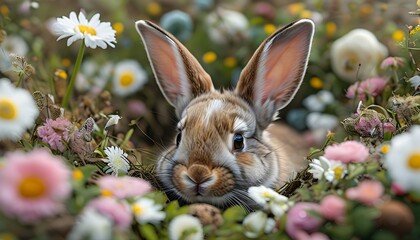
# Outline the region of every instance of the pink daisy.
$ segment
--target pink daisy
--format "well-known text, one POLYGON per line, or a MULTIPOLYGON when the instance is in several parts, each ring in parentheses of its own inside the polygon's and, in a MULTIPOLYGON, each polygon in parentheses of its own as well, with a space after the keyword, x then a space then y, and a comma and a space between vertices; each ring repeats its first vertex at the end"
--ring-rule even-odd
POLYGON ((339 161, 343 163, 352 163, 363 162, 367 160, 369 156, 369 151, 367 147, 363 144, 359 142, 355 141, 348 141, 337 144, 336 144, 328 146, 325 150, 325 154, 324 155, 327 159, 339 161))
POLYGON ((55 157, 45 150, 40 149, 27 153, 18 152, 6 154, 4 166, 0 170, 0 187, 1 191, 0 198, 0 208, 7 216, 16 217, 23 222, 28 222, 35 221, 43 217, 51 216, 64 210, 62 202, 67 199, 71 191, 70 178, 70 171, 59 158, 55 157))
POLYGON ((346 197, 349 199, 356 200, 363 203, 367 205, 373 205, 379 201, 382 196, 384 192, 384 188, 381 182, 374 180, 365 180, 361 182, 360 182, 358 186, 356 187, 350 188, 346 190, 346 197))
POLYGON ((119 177, 108 175, 100 178, 98 182, 99 187, 100 187, 102 192, 104 196, 110 195, 120 199, 125 198, 138 196, 139 197, 143 195, 151 190, 151 185, 146 181, 142 179, 128 176, 119 177))
POLYGON ((105 216, 111 219, 118 229, 123 230, 127 229, 130 225, 132 221, 132 214, 131 209, 127 202, 118 200, 118 199, 110 197, 100 197, 90 201, 87 207, 93 208, 105 216))

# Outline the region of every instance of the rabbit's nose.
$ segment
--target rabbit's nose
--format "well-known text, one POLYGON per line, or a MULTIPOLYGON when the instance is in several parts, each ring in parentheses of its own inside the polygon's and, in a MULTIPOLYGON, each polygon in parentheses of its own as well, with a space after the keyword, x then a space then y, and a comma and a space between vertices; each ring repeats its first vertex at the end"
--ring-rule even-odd
POLYGON ((193 182, 197 184, 201 184, 207 181, 211 178, 211 170, 206 166, 198 164, 194 164, 190 166, 187 171, 188 176, 192 181, 193 182))

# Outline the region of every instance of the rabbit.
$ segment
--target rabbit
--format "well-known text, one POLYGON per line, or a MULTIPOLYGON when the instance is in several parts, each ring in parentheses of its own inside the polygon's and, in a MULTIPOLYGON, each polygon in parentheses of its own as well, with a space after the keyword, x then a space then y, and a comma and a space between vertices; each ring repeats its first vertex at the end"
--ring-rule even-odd
POLYGON ((177 135, 172 146, 162 153, 157 162, 156 171, 169 200, 178 200, 181 204, 198 203, 207 203, 223 209, 235 205, 241 205, 250 211, 259 207, 247 194, 248 187, 262 185, 275 189, 280 187, 298 171, 307 166, 306 149, 300 136, 289 128, 272 122, 277 112, 289 104, 301 85, 307 67, 315 26, 310 19, 303 19, 288 25, 269 36, 258 48, 241 73, 236 88, 232 91, 215 89, 210 77, 192 54, 172 35, 150 21, 140 20, 136 22, 136 28, 143 42, 156 80, 165 98, 174 108, 179 121, 177 125, 177 135))

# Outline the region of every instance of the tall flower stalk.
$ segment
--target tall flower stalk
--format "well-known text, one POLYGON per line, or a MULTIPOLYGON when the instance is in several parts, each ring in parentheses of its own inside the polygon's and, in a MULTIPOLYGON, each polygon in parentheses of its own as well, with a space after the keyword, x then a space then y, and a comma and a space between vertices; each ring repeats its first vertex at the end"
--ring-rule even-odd
POLYGON ((72 95, 73 90, 75 82, 76 77, 78 73, 83 57, 85 49, 85 45, 84 42, 82 42, 80 47, 76 61, 72 75, 70 79, 70 81, 65 93, 62 103, 62 107, 65 108, 67 108, 70 96, 72 95))

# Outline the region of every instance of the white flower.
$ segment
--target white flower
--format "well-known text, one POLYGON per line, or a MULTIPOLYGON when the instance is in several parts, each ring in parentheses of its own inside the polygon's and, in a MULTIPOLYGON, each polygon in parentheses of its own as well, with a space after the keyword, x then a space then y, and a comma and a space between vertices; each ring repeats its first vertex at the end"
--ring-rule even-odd
POLYGON ((108 45, 112 47, 115 47, 114 43, 116 43, 115 35, 116 31, 114 30, 109 22, 99 22, 100 14, 98 13, 96 14, 88 21, 85 16, 82 12, 80 12, 78 18, 75 12, 70 12, 70 18, 64 16, 61 18, 57 18, 57 20, 52 27, 53 33, 58 36, 57 41, 67 37, 70 37, 67 41, 67 46, 69 46, 74 42, 80 39, 84 39, 84 42, 87 47, 95 49, 98 46, 102 48, 102 49, 106 49, 108 45))
POLYGON ((165 217, 165 212, 161 211, 163 207, 162 205, 158 204, 157 204, 151 199, 145 198, 141 198, 134 202, 132 206, 133 212, 138 223, 142 224, 147 223, 151 223, 156 224, 163 220, 165 217))
POLYGON ((332 160, 330 160, 322 156, 318 159, 314 159, 311 163, 309 163, 310 168, 309 168, 308 172, 312 173, 314 178, 316 179, 320 179, 325 178, 327 181, 332 182, 336 182, 336 180, 342 179, 347 172, 346 167, 346 165, 338 161, 332 160))
POLYGON ((315 129, 330 130, 334 128, 338 125, 338 120, 336 116, 329 114, 325 114, 316 112, 312 112, 307 115, 307 117, 306 122, 309 129, 315 129))
POLYGON ((200 240, 204 239, 203 228, 202 230, 202 225, 198 219, 190 215, 184 214, 176 217, 171 221, 168 228, 169 238, 171 240, 177 240, 181 239, 190 240, 200 240), (187 235, 185 237, 185 234, 189 234, 187 235))
POLYGON ((95 210, 89 208, 82 213, 69 234, 68 239, 71 240, 87 239, 94 240, 103 240, 112 239, 112 233, 113 225, 112 220, 106 217, 99 213, 95 210))
POLYGON ((313 94, 307 97, 303 100, 303 104, 308 110, 313 111, 319 112, 323 111, 326 107, 326 106, 330 104, 334 101, 334 97, 332 93, 326 90, 322 90, 317 93, 318 94, 313 94))
POLYGON ((38 115, 39 111, 36 104, 31 95, 27 90, 19 88, 15 88, 15 86, 10 83, 9 79, 5 78, 0 78, 0 140, 8 139, 16 141, 19 140, 25 131, 27 129, 33 126, 38 115))
POLYGON ((118 124, 119 120, 123 118, 118 115, 108 115, 109 118, 110 116, 110 118, 106 124, 104 128, 106 130, 108 130, 108 128, 114 125, 118 124))
POLYGON ((387 48, 381 43, 377 39, 374 34, 367 30, 363 29, 354 29, 333 43, 331 47, 331 61, 332 67, 335 73, 344 80, 351 82, 355 82, 359 79, 365 79, 377 75, 377 68, 380 63, 388 54, 387 48), (359 68, 359 63, 360 65, 360 71, 359 68))
POLYGON ((116 95, 124 97, 136 92, 146 83, 147 79, 147 75, 146 73, 137 61, 133 60, 126 60, 118 63, 115 67, 113 79, 113 91, 116 95))
POLYGON ((218 44, 225 44, 233 42, 239 42, 244 40, 248 38, 247 32, 248 28, 248 21, 246 17, 242 13, 235 11, 219 8, 208 15, 205 20, 209 37, 212 41, 218 44))
POLYGON ((264 186, 253 186, 248 189, 249 198, 250 196, 255 202, 261 206, 266 210, 270 210, 276 217, 281 217, 288 210, 291 205, 291 204, 288 200, 288 198, 278 193, 272 189, 268 188, 264 186))
POLYGON ((394 182, 402 188, 407 191, 414 190, 412 191, 420 192, 420 150, 419 146, 420 138, 420 126, 413 126, 409 131, 398 135, 392 138, 389 151, 385 157, 385 164, 388 170, 389 174, 394 182))
POLYGON ((1 47, 7 51, 9 53, 15 54, 19 56, 25 56, 27 53, 29 49, 27 44, 24 39, 18 36, 12 35, 10 35, 5 38, 1 45, 1 47))
POLYGON ((108 163, 109 169, 106 170, 106 173, 111 173, 116 176, 120 173, 128 174, 127 173, 130 167, 129 162, 127 158, 128 154, 124 152, 121 148, 113 146, 109 146, 111 147, 107 147, 104 151, 107 156, 107 158, 106 159, 102 159, 103 161, 108 163))
POLYGON ((91 93, 95 94, 99 94, 103 89, 108 81, 109 77, 110 76, 114 66, 111 62, 106 62, 100 65, 99 66, 97 62, 89 59, 83 61, 80 71, 76 77, 75 87, 78 91, 83 92, 89 91, 91 93))
POLYGON ((267 234, 271 233, 274 228, 276 224, 275 220, 267 217, 266 213, 265 213, 261 211, 255 211, 257 212, 253 212, 246 216, 246 217, 243 221, 242 225, 244 226, 244 233, 246 237, 251 238, 257 238, 263 234, 261 233, 265 233, 267 234))

